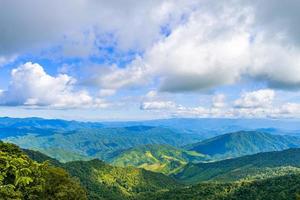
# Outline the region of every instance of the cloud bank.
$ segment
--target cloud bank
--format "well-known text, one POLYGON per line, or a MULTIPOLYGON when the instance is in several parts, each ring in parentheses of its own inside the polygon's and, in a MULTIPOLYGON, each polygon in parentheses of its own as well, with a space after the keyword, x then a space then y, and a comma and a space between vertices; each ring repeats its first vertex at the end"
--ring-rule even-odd
POLYGON ((49 75, 44 71, 43 67, 38 64, 28 62, 21 66, 12 70, 11 75, 11 81, 7 90, 2 91, 0 94, 0 104, 8 106, 48 107, 53 108, 65 108, 88 107, 105 107, 109 105, 102 99, 98 98, 94 98, 89 95, 87 91, 82 90, 76 91, 74 87, 76 82, 75 79, 65 74, 60 74, 55 77, 49 75))
POLYGON ((12 71, 8 88, 0 91, 0 106, 16 106, 54 108, 96 107, 103 108, 111 104, 104 99, 122 99, 128 96, 134 96, 138 108, 144 111, 168 112, 172 115, 186 116, 241 117, 289 117, 299 115, 299 101, 289 100, 279 103, 278 91, 294 91, 295 96, 300 88, 300 29, 298 25, 300 18, 300 2, 295 0, 286 1, 274 0, 272 2, 255 0, 254 1, 168 0, 139 1, 135 0, 124 1, 120 0, 105 1, 101 0, 68 0, 64 1, 52 0, 28 0, 24 1, 12 0, 0 0, 0 66, 11 64, 12 71), (71 70, 56 75, 47 74, 47 66, 42 66, 35 61, 45 51, 51 51, 49 60, 58 58, 52 54, 59 54, 59 63, 75 65, 71 70), (177 96, 196 94, 216 94, 207 105, 198 106, 195 102, 190 103, 188 96, 186 101, 178 101, 177 96), (236 87, 241 83, 258 85, 262 87, 247 88, 232 100, 224 91, 218 92, 221 87, 236 87), (141 97, 145 92, 151 90, 145 98, 141 97), (160 98, 165 95, 169 97, 160 98), (35 55, 30 59, 31 54, 35 55))

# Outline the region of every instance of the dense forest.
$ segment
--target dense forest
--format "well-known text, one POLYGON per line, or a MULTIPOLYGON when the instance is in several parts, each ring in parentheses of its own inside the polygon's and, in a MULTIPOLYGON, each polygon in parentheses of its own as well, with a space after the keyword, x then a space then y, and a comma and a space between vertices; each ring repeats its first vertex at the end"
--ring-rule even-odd
POLYGON ((299 139, 293 136, 279 135, 257 131, 242 131, 230 133, 207 139, 201 141, 202 136, 185 131, 181 134, 178 130, 165 127, 154 127, 155 121, 151 125, 138 125, 126 126, 119 124, 84 123, 73 121, 32 119, 16 120, 8 118, 0 120, 3 125, 0 129, 1 137, 5 142, 0 142, 0 182, 0 199, 9 200, 45 199, 64 200, 82 199, 97 200, 168 200, 195 199, 220 200, 259 199, 264 200, 283 199, 297 199, 300 195, 300 146, 299 139), (16 143, 19 147, 7 142, 16 143))
POLYGON ((35 200, 46 199, 53 200, 69 200, 67 199, 82 200, 87 199, 87 195, 85 190, 77 179, 71 177, 64 169, 48 165, 48 163, 46 162, 39 163, 30 159, 20 148, 12 144, 0 142, 0 199, 9 200, 24 200, 22 199, 35 200))
POLYGON ((115 167, 96 159, 89 161, 75 161, 66 163, 62 163, 37 151, 27 150, 23 150, 15 145, 1 142, 0 144, 1 162, 1 187, 0 194, 2 199, 68 199, 87 199, 96 200, 100 199, 117 200, 123 199, 148 200, 198 199, 217 200, 222 199, 226 200, 251 199, 271 200, 276 199, 280 200, 291 199, 296 199, 300 193, 300 170, 296 167, 279 167, 285 165, 299 165, 299 158, 294 156, 299 155, 299 149, 293 149, 280 152, 270 152, 228 160, 208 164, 223 167, 227 166, 227 171, 235 163, 237 168, 242 167, 241 164, 253 166, 256 171, 256 177, 251 177, 232 180, 219 179, 218 181, 206 182, 201 182, 195 185, 185 185, 172 178, 159 173, 152 172, 142 169, 130 167, 115 167), (268 167, 261 170, 254 167, 268 167), (276 158, 281 158, 276 162, 276 158))

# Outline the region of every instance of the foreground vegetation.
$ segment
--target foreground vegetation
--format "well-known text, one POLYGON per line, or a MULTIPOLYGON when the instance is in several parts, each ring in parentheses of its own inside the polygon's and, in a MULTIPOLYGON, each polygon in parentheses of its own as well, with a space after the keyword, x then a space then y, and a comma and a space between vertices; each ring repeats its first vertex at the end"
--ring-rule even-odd
POLYGON ((52 200, 68 200, 66 199, 82 200, 87 199, 86 191, 81 186, 79 182, 73 178, 71 178, 67 172, 61 168, 49 166, 47 162, 39 163, 32 160, 26 155, 15 145, 6 143, 0 142, 0 199, 9 200, 20 200, 24 199, 33 200, 47 199, 52 200))
POLYGON ((205 181, 211 181, 228 182, 237 181, 242 179, 249 180, 267 178, 288 174, 300 172, 300 149, 298 148, 280 151, 268 152, 260 153, 252 155, 220 161, 208 163, 189 164, 179 173, 175 175, 176 179, 177 179, 186 183, 197 183, 205 181))
POLYGON ((300 179, 300 149, 295 148, 279 151, 286 148, 297 147, 300 140, 289 136, 279 136, 258 132, 241 132, 226 134, 207 140, 182 147, 187 143, 196 141, 200 138, 178 133, 166 128, 146 126, 139 126, 108 128, 99 127, 96 129, 88 127, 100 126, 96 124, 88 124, 72 123, 68 126, 64 123, 60 123, 62 128, 54 129, 51 122, 45 124, 40 122, 33 129, 25 124, 17 128, 19 132, 15 136, 12 131, 17 129, 12 125, 11 130, 7 136, 11 140, 26 147, 44 150, 42 152, 25 149, 21 149, 15 145, 1 142, 0 147, 0 199, 9 200, 38 200, 42 199, 65 200, 147 200, 200 199, 214 200, 265 199, 295 199, 299 197, 300 179), (105 158, 106 162, 93 158, 95 157, 105 158), (277 150, 271 153, 263 151, 277 150), (252 154, 259 151, 264 153, 252 154), (254 155, 240 156, 245 154, 254 155), (55 158, 49 157, 54 154, 55 158), (242 156, 235 158, 231 157, 242 156))
POLYGON ((143 198, 138 198, 145 200, 209 200, 275 200, 296 200, 300 199, 300 174, 293 174, 289 175, 281 176, 262 180, 250 181, 241 181, 233 183, 204 183, 189 187, 172 190, 170 191, 153 194, 143 198))
POLYGON ((45 155, 37 151, 28 150, 24 150, 31 158, 39 162, 43 162, 47 160, 49 164, 61 167, 70 173, 74 177, 78 178, 83 186, 88 192, 88 199, 95 200, 103 199, 110 200, 115 200, 132 199, 138 196, 148 196, 149 193, 154 193, 169 190, 183 186, 172 178, 162 174, 132 167, 120 167, 112 166, 104 162, 97 159, 86 161, 76 161, 64 163, 61 163, 56 160, 45 155))

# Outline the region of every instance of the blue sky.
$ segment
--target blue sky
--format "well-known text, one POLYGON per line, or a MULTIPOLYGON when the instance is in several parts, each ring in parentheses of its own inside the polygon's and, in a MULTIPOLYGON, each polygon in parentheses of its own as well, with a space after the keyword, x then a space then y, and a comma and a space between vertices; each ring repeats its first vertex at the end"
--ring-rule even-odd
POLYGON ((63 2, 56 0, 34 1, 0 0, 0 115, 18 117, 38 116, 49 118, 60 118, 86 120, 129 120, 180 117, 275 118, 300 118, 300 42, 299 37, 300 29, 298 25, 300 3, 296 1, 210 1, 206 0, 196 1, 167 0, 141 1, 134 0, 120 1, 67 0, 63 2))

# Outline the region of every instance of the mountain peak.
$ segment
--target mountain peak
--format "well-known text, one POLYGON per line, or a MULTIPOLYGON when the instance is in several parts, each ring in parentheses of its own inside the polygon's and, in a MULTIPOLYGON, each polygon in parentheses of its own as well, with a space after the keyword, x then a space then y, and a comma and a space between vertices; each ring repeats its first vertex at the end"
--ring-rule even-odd
POLYGON ((300 139, 295 137, 290 136, 278 135, 273 135, 268 133, 256 131, 239 131, 237 132, 229 133, 221 135, 187 146, 186 149, 194 151, 208 155, 216 159, 221 159, 241 156, 245 155, 254 154, 259 152, 276 151, 300 146, 300 139))

